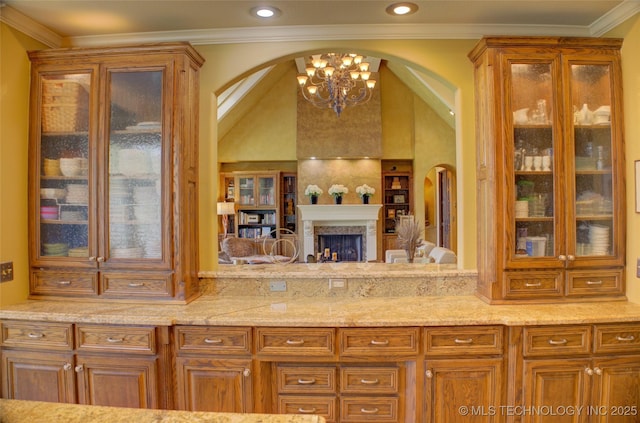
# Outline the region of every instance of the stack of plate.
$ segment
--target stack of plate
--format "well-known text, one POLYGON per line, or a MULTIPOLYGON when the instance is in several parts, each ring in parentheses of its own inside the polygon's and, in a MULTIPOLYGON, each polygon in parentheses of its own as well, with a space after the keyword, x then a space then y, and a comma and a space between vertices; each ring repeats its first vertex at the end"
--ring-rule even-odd
POLYGON ((88 186, 85 184, 68 184, 67 189, 66 202, 70 204, 88 204, 88 186))
POLYGON ((110 253, 110 258, 142 258, 144 253, 143 248, 139 247, 131 247, 127 248, 121 247, 123 248, 111 248, 110 253))
POLYGON ((42 219, 53 220, 58 220, 59 218, 59 210, 58 206, 41 206, 41 217, 42 219))
POLYGON ((86 176, 88 169, 88 161, 86 158, 78 157, 72 158, 60 158, 60 170, 62 175, 70 177, 77 176, 86 176))
POLYGON ((591 248, 591 255, 608 255, 610 243, 609 242, 609 234, 610 230, 609 227, 597 225, 590 225, 589 230, 589 237, 591 248))
POLYGON ((68 250, 68 256, 71 257, 88 257, 89 255, 88 251, 88 247, 84 246, 86 247, 80 247, 72 248, 68 250))
POLYGON ((518 218, 525 218, 529 216, 529 201, 525 200, 519 200, 515 202, 515 217, 518 218))
POLYGON ((73 210, 64 210, 64 209, 60 211, 60 220, 65 221, 84 221, 88 219, 83 211, 73 210))
POLYGON ((43 169, 45 177, 46 176, 61 176, 60 161, 56 159, 49 159, 45 158, 44 161, 43 169))
POLYGON ((40 197, 43 199, 51 199, 60 200, 64 199, 66 195, 66 191, 65 189, 53 188, 41 188, 40 191, 40 197))
POLYGON ((64 243, 43 243, 43 255, 48 256, 68 256, 68 244, 64 243))
POLYGON ((128 176, 133 176, 146 174, 150 173, 150 168, 151 168, 149 156, 145 150, 137 149, 121 149, 118 154, 118 169, 121 174, 128 176))

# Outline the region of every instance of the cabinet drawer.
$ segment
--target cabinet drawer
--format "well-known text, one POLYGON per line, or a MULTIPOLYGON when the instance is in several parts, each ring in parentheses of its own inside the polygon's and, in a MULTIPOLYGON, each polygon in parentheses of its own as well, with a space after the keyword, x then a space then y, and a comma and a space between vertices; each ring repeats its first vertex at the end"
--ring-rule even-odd
POLYGON ((278 393, 316 393, 335 394, 337 389, 336 382, 336 367, 332 367, 312 366, 314 367, 294 366, 289 366, 280 365, 277 369, 278 393))
POLYGON ((425 354, 430 356, 441 355, 482 354, 490 354, 497 355, 503 353, 503 328, 500 326, 479 326, 477 327, 448 327, 426 328, 424 332, 425 354))
POLYGON ((172 296, 172 274, 146 274, 138 272, 139 273, 104 273, 102 279, 102 293, 104 297, 132 298, 143 297, 145 298, 168 297, 172 296))
POLYGON ((397 367, 347 367, 340 370, 340 379, 341 393, 356 394, 368 394, 372 393, 381 394, 397 394, 400 390, 400 369, 397 367))
POLYGON ((335 331, 331 328, 256 328, 256 352, 260 355, 293 356, 304 358, 305 356, 316 357, 333 357, 335 354, 335 331))
POLYGON ((614 269, 612 270, 602 270, 574 271, 568 272, 567 279, 567 296, 590 296, 613 295, 623 295, 623 269, 614 269))
POLYGON ((526 327, 523 332, 524 340, 524 356, 551 356, 571 354, 586 354, 590 352, 591 340, 591 330, 590 326, 551 326, 547 327, 526 327))
POLYGON ((327 423, 336 423, 337 413, 337 400, 335 396, 304 396, 280 395, 278 398, 278 414, 290 414, 317 415, 325 418, 327 423))
POLYGON ((251 354, 251 328, 215 327, 205 327, 179 326, 175 328, 176 349, 180 353, 197 353, 214 354, 237 355, 247 355, 251 354))
POLYGON ((57 350, 73 350, 73 325, 69 323, 29 322, 17 321, 1 321, 1 343, 3 347, 18 347, 38 349, 57 350))
POLYGON ((33 270, 31 274, 30 283, 31 284, 30 291, 31 295, 76 296, 98 296, 98 291, 97 274, 92 271, 81 272, 33 270))
POLYGON ((558 271, 520 271, 516 272, 505 272, 504 276, 503 293, 504 297, 509 299, 542 298, 550 298, 561 297, 563 294, 562 273, 558 271))
POLYGON ((343 397, 341 400, 341 422, 360 422, 364 421, 381 422, 395 422, 402 421, 399 415, 399 399, 395 397, 343 397))
POLYGON ((341 348, 340 355, 344 357, 371 357, 371 356, 388 358, 399 357, 405 357, 408 355, 416 355, 419 351, 419 332, 418 328, 359 328, 355 329, 340 329, 340 344, 341 348))
POLYGON ((155 354, 156 350, 156 337, 155 328, 151 327, 133 327, 109 325, 77 325, 76 330, 76 341, 78 351, 121 352, 143 354, 155 354))
POLYGON ((621 324, 617 324, 605 325, 595 325, 594 344, 594 353, 635 353, 640 352, 640 324, 631 324, 627 325, 621 324))

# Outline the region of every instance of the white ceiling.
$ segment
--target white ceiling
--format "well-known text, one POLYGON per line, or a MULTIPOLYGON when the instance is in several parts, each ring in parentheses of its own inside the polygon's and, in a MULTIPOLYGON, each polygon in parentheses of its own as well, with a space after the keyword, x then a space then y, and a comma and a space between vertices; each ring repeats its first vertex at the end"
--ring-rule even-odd
POLYGON ((0 19, 55 48, 61 44, 83 46, 132 42, 171 41, 189 41, 194 44, 295 39, 412 38, 479 38, 483 35, 538 35, 599 36, 640 11, 640 0, 413 0, 420 8, 414 15, 396 17, 388 15, 384 9, 395 1, 341 0, 278 0, 274 1, 234 0, 1 0, 6 7, 0 8, 0 19), (249 12, 252 7, 266 4, 279 8, 283 12, 275 19, 267 21, 252 16, 249 12), (32 33, 25 31, 25 26, 30 26, 32 33), (32 29, 36 24, 41 26, 38 30, 32 29))

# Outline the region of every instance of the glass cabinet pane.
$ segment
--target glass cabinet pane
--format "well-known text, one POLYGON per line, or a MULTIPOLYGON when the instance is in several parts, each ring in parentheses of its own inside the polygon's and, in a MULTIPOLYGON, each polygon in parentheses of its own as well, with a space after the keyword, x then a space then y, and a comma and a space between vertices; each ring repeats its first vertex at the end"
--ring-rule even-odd
POLYGON ((531 257, 554 256, 555 226, 556 215, 554 207, 555 202, 554 183, 554 123, 552 72, 552 62, 538 62, 534 63, 511 63, 511 99, 513 126, 513 158, 515 235, 512 251, 518 257, 531 257))
POLYGON ((108 147, 109 168, 108 187, 108 213, 109 255, 110 259, 162 259, 162 156, 162 79, 163 75, 161 71, 140 71, 138 72, 111 72, 109 80, 110 116, 110 127, 108 147))
POLYGON ((597 256, 613 254, 613 207, 612 176, 611 87, 610 66, 606 64, 571 64, 571 97, 573 109, 573 124, 575 163, 575 226, 576 236, 572 247, 576 256, 597 256))
POLYGON ((254 177, 239 177, 238 190, 238 201, 240 205, 254 205, 254 177))
POLYGON ((89 257, 89 206, 89 98, 91 88, 91 73, 78 73, 76 74, 42 75, 41 136, 40 140, 39 219, 40 253, 46 257, 89 257))
POLYGON ((276 182, 274 178, 270 176, 268 177, 258 177, 258 206, 275 206, 275 197, 276 193, 275 188, 276 182))

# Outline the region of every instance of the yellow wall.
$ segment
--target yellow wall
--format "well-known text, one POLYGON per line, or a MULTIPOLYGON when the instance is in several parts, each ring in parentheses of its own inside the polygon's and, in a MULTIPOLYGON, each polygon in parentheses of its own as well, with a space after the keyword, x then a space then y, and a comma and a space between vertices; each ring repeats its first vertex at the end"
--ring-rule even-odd
POLYGON ((41 44, 0 22, 0 76, 1 88, 0 113, 0 262, 14 261, 14 281, 0 284, 0 306, 20 301, 26 298, 28 291, 27 199, 28 108, 30 63, 25 51, 44 48, 41 44))
MULTIPOLYGON (((216 95, 238 77, 265 65, 314 50, 356 49, 362 53, 401 62, 423 71, 429 71, 442 76, 457 88, 457 148, 460 153, 456 164, 460 189, 458 210, 459 229, 462 234, 459 249, 463 268, 475 269, 476 237, 474 94, 472 67, 466 55, 475 44, 475 40, 384 40, 380 41, 354 40, 325 42, 316 41, 197 46, 198 50, 207 60, 201 72, 200 165, 200 260, 203 271, 215 268, 216 255, 210 240, 216 238, 217 162, 216 95)), ((24 51, 44 47, 2 25, 0 42, 2 59, 0 80, 2 88, 0 126, 0 205, 0 261, 13 260, 16 268, 16 282, 0 285, 0 305, 24 299, 28 288, 26 203, 28 62, 24 51)), ((640 25, 637 15, 631 24, 625 23, 618 29, 624 34, 617 34, 612 30, 611 36, 624 36, 623 65, 626 123, 626 152, 627 164, 626 179, 629 183, 627 212, 628 260, 627 280, 629 299, 640 303, 640 282, 635 276, 635 259, 640 256, 640 244, 636 235, 640 232, 640 216, 633 211, 633 161, 640 158, 640 120, 637 115, 640 108, 640 59, 636 53, 640 44, 640 25)))

